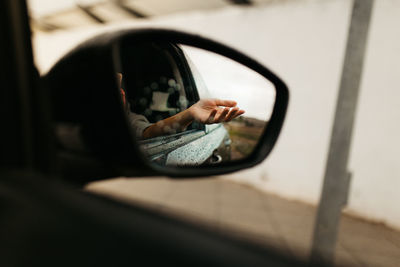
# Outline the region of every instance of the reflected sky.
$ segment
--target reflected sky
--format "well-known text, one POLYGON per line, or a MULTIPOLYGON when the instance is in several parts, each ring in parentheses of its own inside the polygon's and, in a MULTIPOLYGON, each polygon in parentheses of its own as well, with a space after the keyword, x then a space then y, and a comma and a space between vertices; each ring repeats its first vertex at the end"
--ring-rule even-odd
POLYGON ((265 120, 269 119, 275 102, 275 89, 273 84, 257 73, 250 69, 232 60, 208 51, 192 47, 185 46, 181 46, 185 53, 191 60, 194 64, 199 72, 207 87, 211 97, 224 99, 235 100, 240 108, 246 111, 245 116, 265 120))

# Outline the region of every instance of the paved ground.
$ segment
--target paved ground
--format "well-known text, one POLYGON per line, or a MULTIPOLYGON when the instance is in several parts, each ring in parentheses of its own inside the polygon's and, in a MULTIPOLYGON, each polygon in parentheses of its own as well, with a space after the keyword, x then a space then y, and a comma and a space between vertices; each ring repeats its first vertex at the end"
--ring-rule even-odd
MULTIPOLYGON (((163 212, 168 212, 184 216, 192 220, 201 221, 220 231, 227 231, 234 235, 277 248, 291 254, 306 259, 310 251, 313 226, 315 214, 315 207, 301 203, 290 201, 223 179, 212 178, 208 179, 172 180, 164 178, 138 179, 119 178, 90 184, 86 189, 107 194, 125 201, 139 203, 150 206, 163 212)), ((400 233, 389 229, 382 225, 369 223, 365 221, 347 216, 343 216, 338 241, 336 253, 336 261, 337 265, 362 266, 400 266, 400 233)))

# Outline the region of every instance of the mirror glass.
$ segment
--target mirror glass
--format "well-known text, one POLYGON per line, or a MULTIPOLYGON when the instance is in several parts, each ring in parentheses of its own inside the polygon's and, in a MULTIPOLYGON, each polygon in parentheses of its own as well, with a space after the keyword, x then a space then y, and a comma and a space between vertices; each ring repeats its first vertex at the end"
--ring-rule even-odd
POLYGON ((251 154, 268 124, 275 102, 275 86, 263 76, 243 65, 224 56, 202 49, 174 43, 145 42, 137 44, 121 45, 119 70, 116 74, 120 89, 122 102, 133 137, 137 139, 141 150, 151 162, 165 166, 179 166, 210 165, 243 159, 251 154))

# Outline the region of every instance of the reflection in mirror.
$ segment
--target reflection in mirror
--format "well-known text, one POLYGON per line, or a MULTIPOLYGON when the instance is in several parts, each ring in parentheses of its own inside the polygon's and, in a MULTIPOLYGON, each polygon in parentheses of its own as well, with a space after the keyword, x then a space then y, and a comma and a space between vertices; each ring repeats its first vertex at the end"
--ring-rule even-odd
POLYGON ((122 102, 133 137, 137 139, 141 150, 150 161, 160 165, 179 166, 208 165, 238 160, 249 156, 257 144, 270 119, 275 102, 275 86, 259 74, 235 61, 212 52, 179 44, 146 42, 138 44, 123 45, 121 51, 121 66, 117 76, 120 88, 122 102))

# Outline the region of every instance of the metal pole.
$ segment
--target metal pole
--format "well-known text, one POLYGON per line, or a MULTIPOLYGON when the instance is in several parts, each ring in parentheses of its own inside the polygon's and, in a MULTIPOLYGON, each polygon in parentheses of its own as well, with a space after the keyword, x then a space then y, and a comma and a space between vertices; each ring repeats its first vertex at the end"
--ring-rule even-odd
POLYGON ((334 123, 331 136, 330 146, 321 196, 316 218, 311 255, 310 260, 311 264, 333 265, 335 248, 342 208, 346 205, 347 201, 351 175, 347 170, 347 166, 352 133, 359 92, 359 87, 361 79, 369 27, 373 4, 373 0, 354 0, 350 25, 338 98, 336 108, 334 123))

